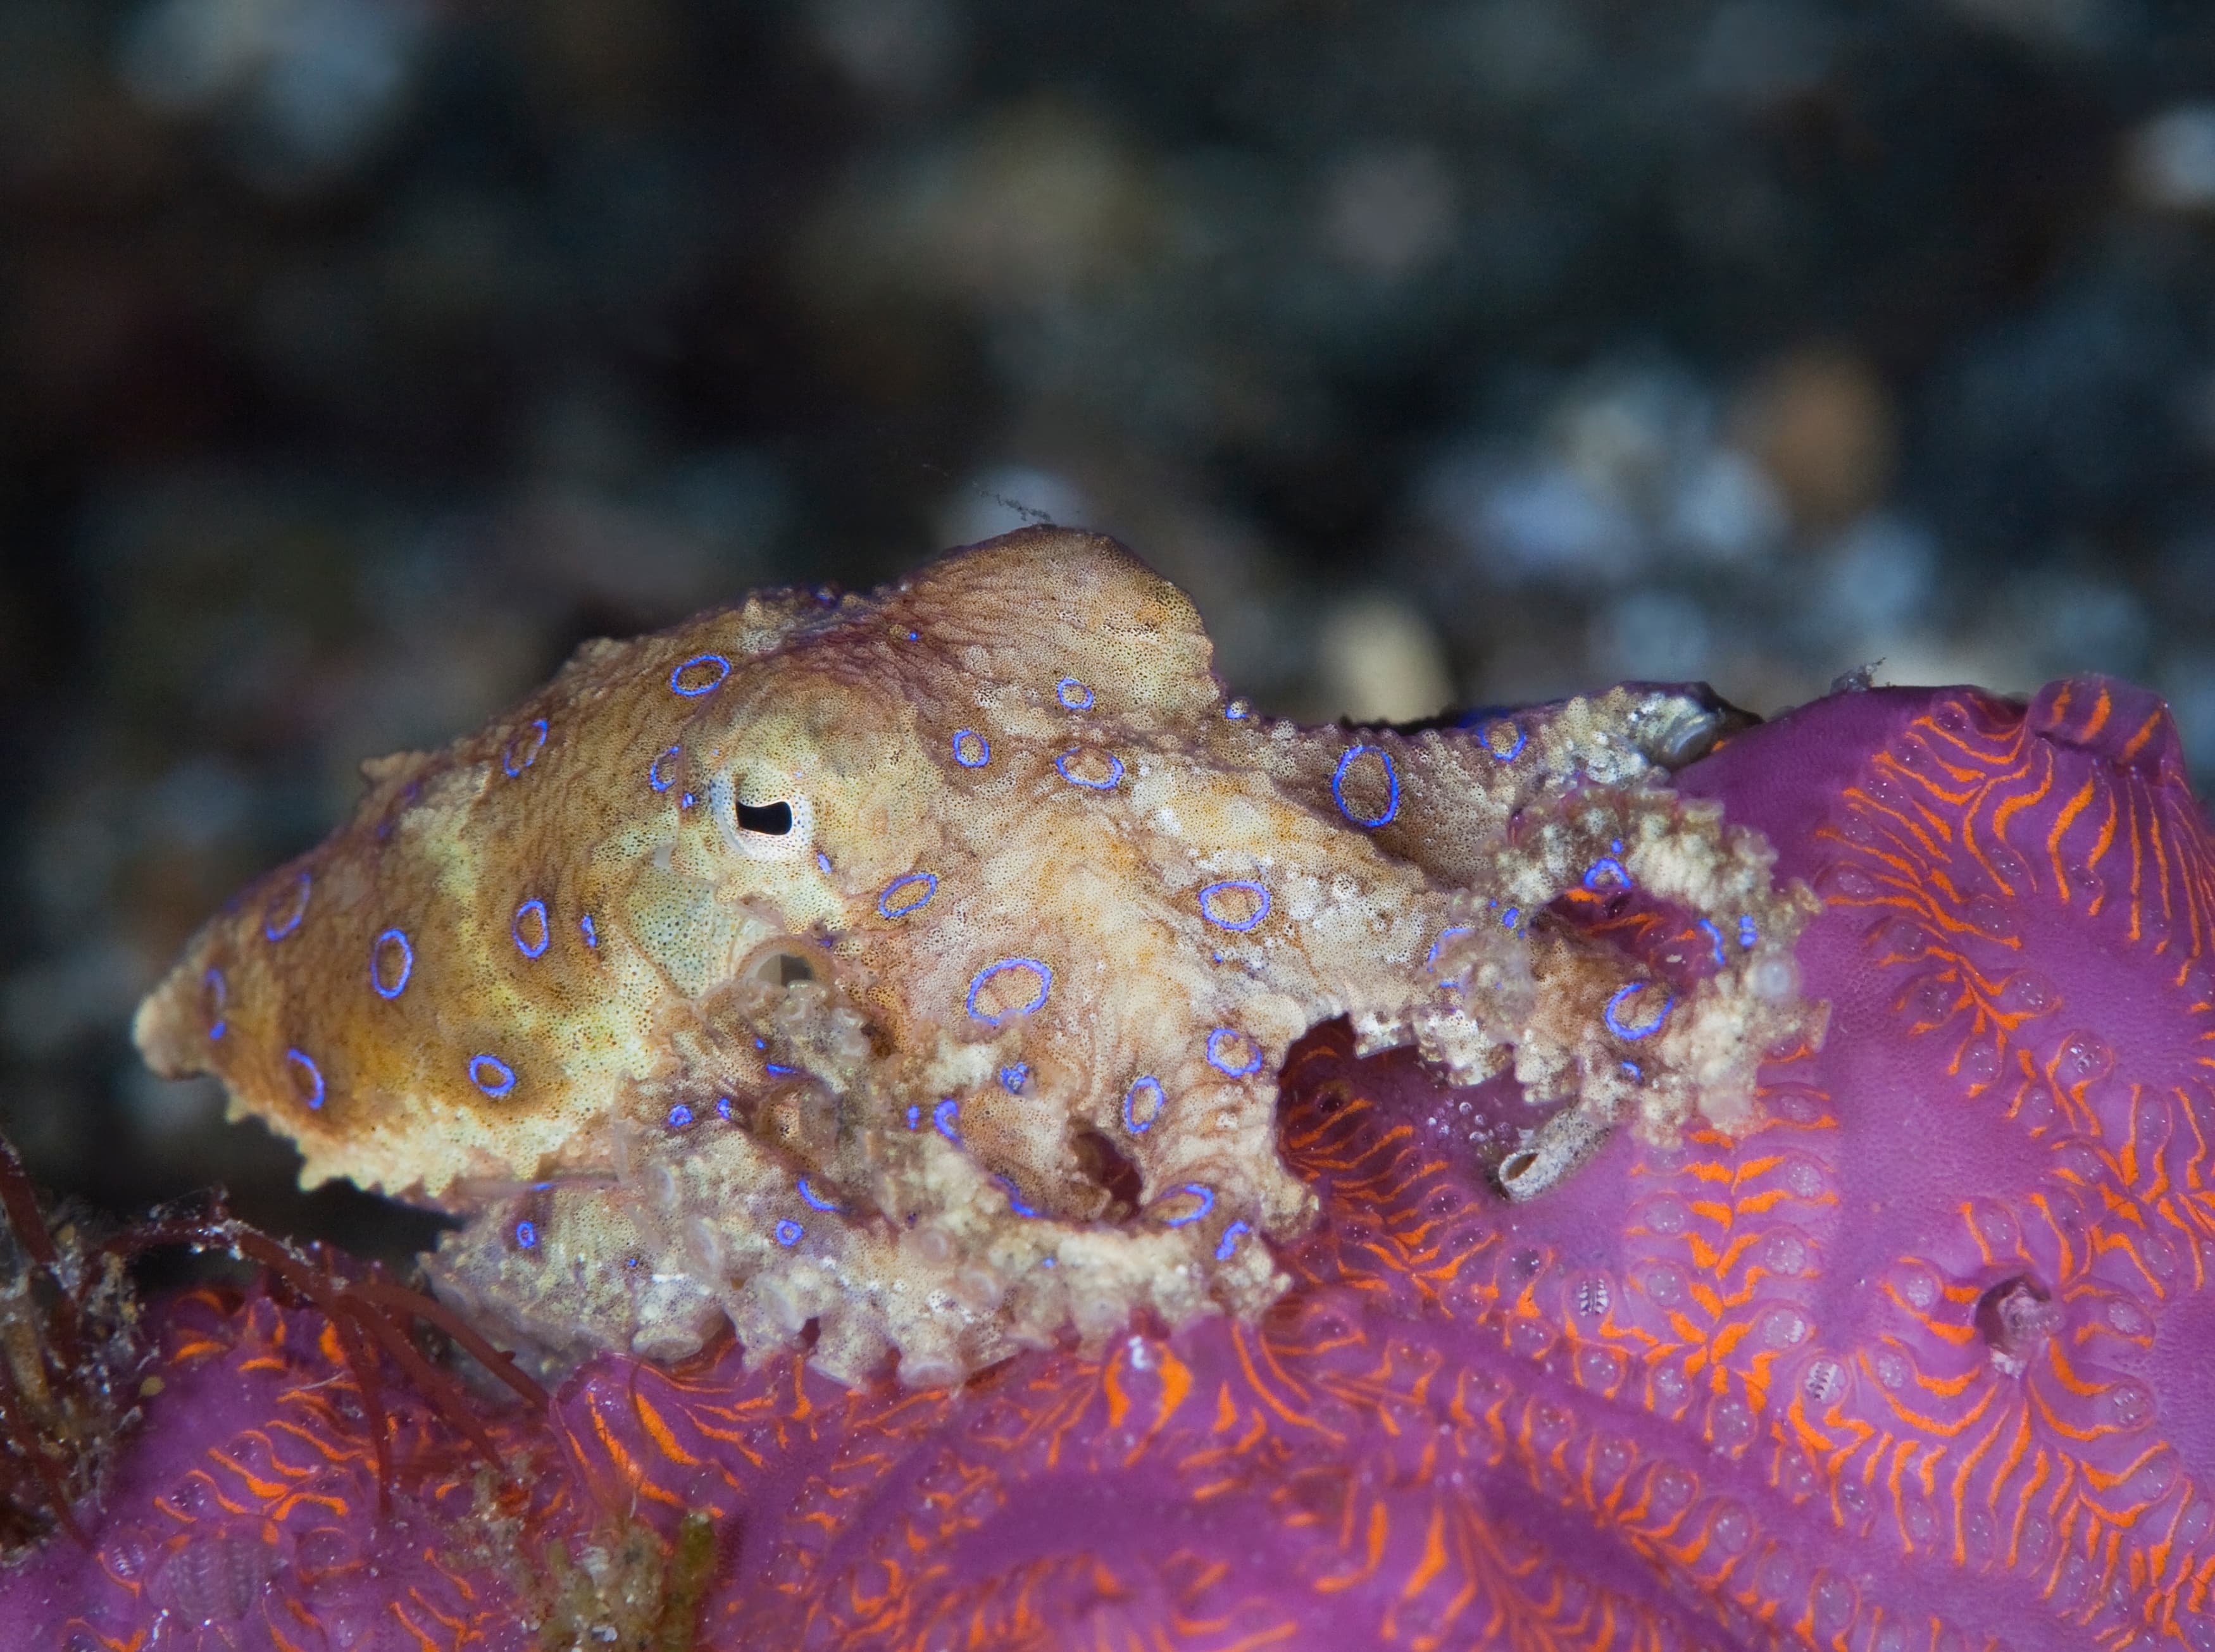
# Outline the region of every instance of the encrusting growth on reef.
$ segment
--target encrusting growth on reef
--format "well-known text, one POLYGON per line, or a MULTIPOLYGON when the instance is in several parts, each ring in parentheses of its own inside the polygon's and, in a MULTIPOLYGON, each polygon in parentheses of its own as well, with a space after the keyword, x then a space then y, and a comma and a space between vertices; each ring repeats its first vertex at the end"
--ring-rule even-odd
POLYGON ((531 700, 444 751, 381 759, 353 821, 212 920, 138 1017, 139 1044, 162 1071, 218 1073, 234 1104, 299 1141, 309 1184, 340 1176, 469 1218, 430 1263, 440 1293, 550 1370, 604 1347, 665 1359, 696 1349, 727 1316, 753 1358, 810 1336, 818 1367, 857 1382, 896 1360, 911 1386, 947 1381, 1070 1331, 1095 1346, 1142 1310, 1174 1326, 1209 1312, 1255 1316, 1285 1286, 1267 1245, 1304 1230, 1314 1198, 1281 1165, 1274 1137, 1276 1074, 1292 1042, 1320 1021, 1348 1015, 1366 1049, 1411 1043, 1460 1084, 1511 1070, 1546 1120, 1495 1172, 1509 1193, 1531 1197, 1567 1174, 1620 1118, 1664 1138, 1689 1119, 1745 1123, 1762 1051, 1820 1033, 1790 962, 1813 897, 1771 887, 1768 846, 1667 790, 1666 774, 1711 744, 1721 716, 1703 695, 1641 687, 1419 732, 1294 725, 1226 698, 1190 602, 1108 539, 1034 529, 957 552, 870 596, 776 591, 629 643, 591 643, 531 700), (1559 896, 1615 881, 1713 940, 1672 980, 1547 912, 1559 896))

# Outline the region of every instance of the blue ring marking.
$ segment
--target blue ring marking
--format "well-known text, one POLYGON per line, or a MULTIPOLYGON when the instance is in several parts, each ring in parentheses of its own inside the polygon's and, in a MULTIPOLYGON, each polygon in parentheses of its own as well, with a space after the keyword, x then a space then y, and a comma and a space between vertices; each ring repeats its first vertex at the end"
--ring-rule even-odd
POLYGON ((1199 895, 1200 911, 1207 921, 1226 930, 1241 933, 1249 931, 1257 926, 1267 916, 1273 904, 1270 891, 1262 884, 1253 880, 1235 879, 1219 881, 1202 888, 1199 895), (1211 909, 1210 898, 1219 891, 1230 890, 1243 890, 1258 896, 1258 906, 1250 917, 1242 922, 1230 921, 1211 909))
POLYGON ((788 1219, 781 1219, 775 1226, 774 1233, 776 1242, 781 1245, 788 1248, 795 1245, 804 1234, 804 1229, 799 1222, 788 1219))
POLYGON ((1029 1069, 1027 1063, 1020 1062, 999 1070, 999 1078, 1003 1088, 1010 1093, 1020 1094, 1029 1075, 1029 1069))
POLYGON ((764 1068, 768 1074, 778 1076, 789 1076, 800 1074, 802 1069, 794 1066, 779 1064, 773 1062, 764 1062, 764 1068))
POLYGON ((1665 992, 1660 1009, 1650 1022, 1641 1027, 1632 1027, 1623 1019, 1620 1012, 1626 1000, 1654 986, 1652 982, 1633 982, 1617 990, 1610 999, 1604 1012, 1604 1018, 1611 1031, 1627 1041, 1640 1041, 1659 1030, 1665 1021, 1673 1002, 1672 997, 1665 992))
POLYGON ((671 690, 682 697, 696 697, 710 692, 721 686, 731 670, 730 661, 721 654, 708 652, 694 656, 672 670, 669 680, 671 690), (714 671, 713 680, 696 686, 685 686, 683 680, 693 667, 709 665, 714 671))
POLYGON ((1233 1253, 1236 1240, 1239 1237, 1251 1231, 1248 1223, 1242 1219, 1234 1221, 1225 1230, 1214 1252, 1215 1259, 1221 1261, 1228 1260, 1233 1253))
POLYGON ((204 994, 208 1000, 207 1012, 211 1019, 207 1035, 211 1040, 220 1040, 227 1031, 227 980, 220 968, 211 966, 204 975, 204 994))
POLYGON ((312 1085, 312 1091, 303 1098, 310 1110, 320 1110, 326 1098, 326 1088, 324 1078, 317 1064, 298 1048, 287 1048, 286 1059, 304 1072, 312 1085))
POLYGON ((520 734, 512 738, 503 756, 503 768, 510 778, 515 777, 531 767, 544 745, 548 731, 548 720, 540 717, 526 726, 531 737, 527 753, 518 761, 517 752, 525 737, 520 734))
POLYGON ((974 731, 966 728, 956 731, 952 739, 953 754, 956 762, 963 767, 973 768, 984 766, 989 762, 991 756, 990 744, 986 738, 974 731))
POLYGON ((537 1233, 534 1224, 527 1220, 518 1223, 514 1231, 516 1241, 520 1248, 528 1250, 535 1247, 537 1242, 537 1233))
POLYGON ((1642 1081, 1642 1070, 1637 1063, 1626 1060, 1619 1063, 1620 1070, 1627 1076, 1635 1081, 1642 1081))
POLYGON ((1200 1202, 1198 1208, 1181 1217, 1163 1217, 1164 1225, 1170 1227, 1181 1227, 1204 1219, 1212 1210, 1215 1196, 1212 1190, 1200 1184, 1190 1183, 1175 1190, 1171 1196, 1187 1194, 1197 1196, 1200 1202))
POLYGON ((910 1104, 906 1112, 906 1123, 909 1129, 913 1132, 919 1128, 921 1111, 920 1104, 910 1104))
POLYGON ((880 915, 889 920, 902 917, 928 903, 935 894, 938 884, 935 874, 926 872, 917 872, 898 878, 886 886, 880 895, 878 904, 880 915), (891 903, 894 895, 917 883, 924 885, 919 896, 896 907, 891 903))
POLYGON ((1242 720, 1250 715, 1250 709, 1244 701, 1234 700, 1226 707, 1225 716, 1227 720, 1242 720))
POLYGON ((1021 1217, 1035 1218, 1041 1215, 1039 1211, 1025 1203, 1021 1197, 1019 1190, 1010 1177, 1003 1173, 995 1178, 1003 1187, 1013 1212, 1021 1217))
POLYGON ((512 936, 517 946, 526 958, 536 959, 543 954, 550 943, 550 934, 544 902, 534 897, 523 902, 517 909, 512 925, 512 936), (537 943, 534 947, 526 939, 523 932, 525 917, 533 914, 537 921, 537 943))
POLYGON ((265 915, 262 927, 266 939, 275 941, 287 937, 298 928, 308 907, 311 886, 311 875, 304 871, 298 874, 294 889, 294 903, 291 914, 281 922, 273 921, 278 902, 273 900, 265 915))
POLYGON ((797 1178, 797 1190, 803 1201, 814 1209, 828 1213, 838 1213, 842 1208, 833 1201, 825 1197, 814 1191, 806 1176, 797 1178))
POLYGON ((1257 1041, 1240 1030, 1229 1027, 1218 1027, 1210 1033, 1206 1047, 1206 1056, 1211 1065, 1229 1076, 1236 1078, 1249 1076, 1260 1069, 1263 1062, 1263 1055, 1257 1041), (1224 1054, 1224 1047, 1236 1039, 1244 1039, 1250 1051, 1250 1059, 1242 1065, 1232 1067, 1224 1054))
POLYGON ((1127 1090, 1122 1102, 1122 1117, 1126 1127, 1132 1134, 1141 1135, 1149 1130, 1158 1119, 1166 1104, 1166 1097, 1159 1080, 1150 1074, 1137 1079, 1127 1090), (1137 1117, 1134 1103, 1143 1092, 1150 1093, 1153 1102, 1142 1123, 1137 1117))
POLYGON ((688 1128, 694 1123, 694 1111, 687 1104, 678 1103, 671 1106, 667 1117, 668 1127, 672 1129, 681 1129, 688 1128))
POLYGON ((1426 959, 1426 969, 1435 970, 1439 953, 1448 941, 1459 935, 1471 933, 1470 926, 1451 926, 1442 930, 1431 946, 1426 959))
POLYGON ((597 949, 598 944, 596 927, 592 917, 589 914, 580 916, 580 927, 586 946, 597 949))
POLYGON ((412 945, 404 931, 393 927, 379 933, 372 942, 369 970, 370 985, 380 997, 389 1000, 397 999, 404 990, 412 974, 413 958, 412 945), (388 987, 381 978, 380 969, 381 956, 387 942, 396 943, 400 950, 399 977, 388 987))
POLYGON ((829 876, 832 870, 831 864, 826 853, 818 850, 816 857, 819 870, 825 876, 829 876))
POLYGON ((1629 887, 1632 882, 1626 870, 1618 860, 1610 856, 1598 859, 1585 872, 1582 881, 1586 889, 1596 890, 1602 886, 1604 874, 1610 877, 1618 887, 1629 887))
POLYGON ((505 1098, 514 1087, 515 1076, 512 1068, 498 1057, 488 1054, 480 1054, 471 1057, 467 1068, 472 1082, 485 1094, 494 1098, 505 1098))
POLYGON ((1511 762, 1521 753, 1527 743, 1529 732, 1511 719, 1501 719, 1486 725, 1480 734, 1480 740, 1488 752, 1500 762, 1511 762), (1503 725, 1514 733, 1513 744, 1506 751, 1500 750, 1494 739, 1494 734, 1503 725))
POLYGON ((694 806, 696 801, 696 794, 687 790, 680 795, 680 807, 684 809, 689 809, 694 806))
POLYGON ((1007 958, 988 965, 973 979, 965 1000, 968 1014, 989 1025, 997 1026, 1011 1016, 1031 1014, 1044 1005, 1051 990, 1053 975, 1049 966, 1039 960, 1027 958, 1007 958), (979 1013, 976 1001, 980 990, 992 977, 1004 971, 1025 968, 1036 973, 1040 982, 1035 996, 1028 1004, 993 1015, 979 1013))
POLYGON ((933 1125, 943 1137, 958 1146, 962 1141, 956 1125, 960 1104, 957 1098, 943 1098, 935 1104, 932 1112, 933 1125))
POLYGON ((1075 711, 1088 709, 1094 704, 1094 694, 1088 686, 1072 676, 1065 676, 1056 683, 1056 694, 1058 702, 1064 708, 1075 711))
POLYGON ((1331 780, 1332 795, 1345 818, 1360 827, 1373 829, 1390 823, 1396 817, 1401 798, 1396 767, 1388 751, 1374 745, 1357 744, 1347 749, 1339 761, 1331 780), (1357 815, 1347 805, 1342 792, 1345 777, 1352 764, 1364 754, 1375 754, 1383 763, 1388 784, 1388 799, 1382 813, 1371 818, 1357 815))
POLYGON ((1520 914, 1520 908, 1510 907, 1504 911, 1501 918, 1502 927, 1512 932, 1515 931, 1520 914))
POLYGON ((1750 949, 1755 945, 1758 938, 1758 933, 1753 919, 1749 915, 1742 915, 1739 921, 1738 939, 1741 947, 1750 949))
POLYGON ((1711 920, 1701 919, 1697 925, 1710 939, 1712 957, 1718 967, 1727 965, 1723 939, 1720 931, 1711 920))
POLYGON ((730 1096, 719 1096, 715 1103, 715 1110, 718 1117, 726 1121, 730 1121, 733 1117, 733 1103, 730 1096))
POLYGON ((665 775, 662 771, 664 764, 680 755, 680 746, 673 744, 656 756, 649 768, 648 779, 651 788, 657 792, 666 792, 674 781, 673 774, 665 775))
POLYGON ((1070 759, 1079 755, 1086 748, 1072 747, 1054 760, 1054 766, 1067 783, 1088 789, 1102 790, 1114 789, 1124 777, 1125 770, 1121 759, 1113 752, 1105 753, 1112 766, 1112 773, 1106 780, 1091 780, 1071 774, 1067 765, 1070 759))

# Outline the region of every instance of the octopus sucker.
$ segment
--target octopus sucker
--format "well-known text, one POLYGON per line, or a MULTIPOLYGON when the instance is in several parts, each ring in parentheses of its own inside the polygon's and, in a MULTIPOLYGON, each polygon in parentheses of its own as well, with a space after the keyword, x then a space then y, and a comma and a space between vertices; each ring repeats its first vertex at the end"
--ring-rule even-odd
POLYGON ((1773 883, 1770 846, 1668 785, 1726 726, 1705 693, 1649 685, 1419 730, 1303 725, 1260 716, 1224 690, 1192 603, 1113 540, 1038 528, 959 550, 872 594, 770 591, 634 641, 588 643, 536 695, 447 749, 374 761, 354 819, 212 919, 138 1015, 138 1043, 159 1071, 220 1076, 233 1105, 298 1142, 306 1185, 338 1177, 463 1218, 428 1263, 435 1287, 549 1372, 604 1348, 666 1360, 696 1351, 727 1320, 755 1361, 807 1338, 832 1375, 936 1385, 1068 1335, 1095 1349, 1138 1316, 1172 1329, 1211 1314, 1252 1320, 1287 1288, 1273 1251, 1308 1229, 1316 1202, 1279 1153, 1276 1078, 1292 1044, 1318 1023, 1348 1017, 1365 1051, 1408 1045, 1456 1085, 1513 1073, 1531 1117, 1497 1178, 1517 1198, 1543 1195, 1625 1122, 1649 1140, 1754 1123, 1753 1070, 1765 1051, 1819 1042, 1822 1007, 1801 1000, 1790 960, 1815 897, 1773 883))

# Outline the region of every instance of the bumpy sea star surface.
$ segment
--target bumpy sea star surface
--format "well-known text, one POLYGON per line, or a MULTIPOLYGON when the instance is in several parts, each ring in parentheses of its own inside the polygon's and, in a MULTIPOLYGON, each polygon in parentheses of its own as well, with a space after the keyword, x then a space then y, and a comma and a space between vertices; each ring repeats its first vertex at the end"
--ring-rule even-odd
POLYGON ((1719 710, 1694 695, 1641 688, 1425 733, 1298 727, 1226 698, 1191 603, 1110 540, 1043 529, 969 548, 869 597, 776 592, 629 644, 589 644, 541 694, 443 753, 383 758, 353 823, 212 921, 138 1019, 139 1042, 163 1071, 218 1073, 235 1103, 300 1141, 309 1184, 338 1175, 472 1218, 433 1264, 441 1293, 556 1369, 605 1347, 668 1359, 695 1351, 727 1320, 757 1359, 807 1334, 817 1368, 861 1382, 890 1362, 911 1387, 950 1380, 1071 1328, 1097 1349, 1141 1308, 1171 1327, 1218 1312, 1251 1321, 1287 1284, 1269 1249, 1306 1231, 1315 1202, 1276 1150, 1275 1082, 1288 1048, 1315 1024, 1349 1015, 1365 1050, 1410 1044, 1464 1084, 1511 1068, 1537 1111, 1494 1153, 1501 1185, 1528 1197, 1568 1172, 1624 1117, 1660 1141, 1692 1119, 1743 1123, 1760 1051, 1819 1025, 1797 993, 1791 948, 1813 897, 1771 884, 1769 846, 1659 783, 1719 731, 1719 710), (1664 963, 1528 915, 1584 886, 1619 887, 1706 924, 1713 945, 1664 963))
MULTIPOLYGON (((673 1366, 604 1355, 578 1370, 547 1413, 491 1420, 517 1478, 496 1485, 456 1432, 398 1388, 388 1395, 401 1482, 383 1518, 363 1415, 327 1324, 261 1293, 189 1295, 161 1315, 161 1392, 80 1548, 58 1539, 0 1588, 0 1642, 71 1648, 479 1649, 604 1645, 859 1649, 1516 1649, 1516 1652, 2019 1651, 2215 1646, 2215 1282, 2212 1284, 2215 853, 2159 702, 2115 684, 2077 680, 2019 705, 1965 688, 1844 694, 1735 737, 1673 782, 1763 832, 1825 902, 1796 944, 1806 989, 1835 1006, 1826 1042, 1779 1049, 1760 1069, 1755 1120, 1733 1135, 1693 1123, 1670 1145, 1619 1130, 1578 1172, 1522 1202, 1500 1190, 1482 1145, 1525 1110, 1512 1077, 1444 1086, 1408 1049, 1360 1058, 1347 1023, 1310 1033, 1285 1068, 1279 1145, 1319 1219, 1279 1253, 1291 1288, 1258 1318, 1138 1325, 1101 1350, 1028 1349, 954 1387, 847 1386, 791 1352, 747 1366, 728 1340, 673 1366)), ((1604 878, 1553 902, 1549 918, 1666 970, 1723 939, 1604 878)))

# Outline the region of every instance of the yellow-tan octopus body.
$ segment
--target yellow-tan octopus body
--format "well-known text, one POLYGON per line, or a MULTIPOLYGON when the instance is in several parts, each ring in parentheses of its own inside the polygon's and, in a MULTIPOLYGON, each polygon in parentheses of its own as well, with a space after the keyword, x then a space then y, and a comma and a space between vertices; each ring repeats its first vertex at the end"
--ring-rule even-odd
POLYGON ((1274 1077, 1290 1044, 1312 1025, 1346 1014, 1370 1048, 1412 1042, 1462 1083, 1512 1067, 1533 1100, 1560 1104, 1496 1173, 1521 1196, 1564 1175, 1619 1117, 1664 1135, 1692 1113, 1738 1122, 1764 1049, 1820 1026, 1795 993, 1789 955, 1810 897, 1770 889, 1767 847, 1666 791, 1666 768, 1713 736, 1717 713, 1694 697, 1635 688, 1444 732, 1299 728, 1226 701, 1189 602, 1109 540, 1038 529, 955 553, 870 597, 774 592, 630 643, 592 643, 531 701, 444 752, 380 760, 353 822, 212 920, 138 1017, 138 1042, 161 1071, 218 1073, 233 1102, 299 1142, 306 1185, 339 1176, 469 1219, 429 1263, 438 1288, 551 1369, 604 1347, 670 1358, 697 1348, 726 1317, 756 1355, 813 1332, 815 1363, 851 1381, 896 1361, 908 1384, 943 1382, 1068 1331, 1096 1343, 1143 1310, 1174 1326, 1212 1311, 1253 1316, 1284 1288, 1267 1244, 1301 1232, 1312 1202, 1276 1154, 1274 1077), (1636 970, 1606 948, 1528 919, 1601 858, 1659 897, 1758 936, 1643 1037, 1633 1079, 1615 1006, 1641 986, 1636 970))

